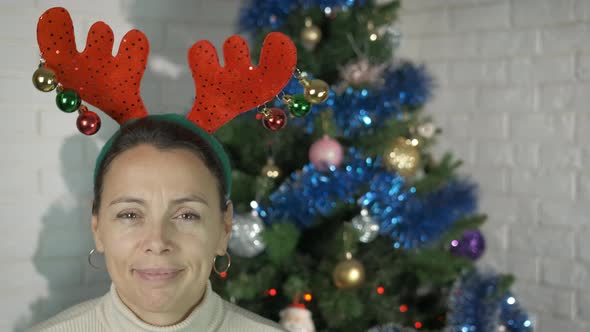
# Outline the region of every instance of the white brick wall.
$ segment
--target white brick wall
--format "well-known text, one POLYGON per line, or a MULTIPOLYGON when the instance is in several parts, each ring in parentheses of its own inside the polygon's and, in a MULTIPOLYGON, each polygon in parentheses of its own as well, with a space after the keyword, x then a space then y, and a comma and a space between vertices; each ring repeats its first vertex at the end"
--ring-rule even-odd
POLYGON ((399 25, 404 37, 397 55, 424 62, 434 68, 439 86, 433 103, 427 107, 443 129, 438 151, 451 150, 466 162, 462 172, 469 175, 480 184, 481 210, 489 214, 489 220, 483 229, 490 245, 482 262, 515 274, 518 280, 515 289, 519 297, 535 316, 539 332, 590 331, 590 206, 590 175, 586 167, 590 162, 590 118, 588 111, 590 94, 590 0, 404 0, 399 25))
MULTIPOLYGON (((481 184, 481 210, 491 215, 484 229, 490 245, 484 261, 518 276, 516 291, 537 319, 540 332, 581 331, 590 330, 590 229, 588 225, 590 190, 590 173, 582 166, 590 164, 590 149, 584 144, 590 137, 590 117, 587 113, 590 92, 590 0, 405 0, 399 23, 405 37, 399 55, 427 63, 437 77, 436 98, 427 108, 444 130, 439 151, 451 150, 466 163, 463 171, 481 184)), ((109 277, 88 267, 85 255, 93 246, 89 231, 90 176, 98 148, 117 126, 103 116, 103 128, 96 138, 86 138, 76 132, 74 115, 63 114, 53 106, 53 95, 34 91, 29 78, 38 63, 34 24, 43 10, 56 5, 66 6, 73 16, 78 40, 85 38, 86 30, 95 20, 105 20, 114 27, 116 44, 127 30, 136 26, 149 36, 152 53, 184 69, 187 47, 199 38, 211 39, 217 47, 232 31, 240 0, 119 0, 97 1, 1 0, 0 4, 2 56, 0 63, 0 233, 8 235, 0 243, 0 261, 5 271, 0 277, 0 331, 20 330, 72 304, 105 292, 109 277)), ((152 112, 187 111, 193 92, 193 83, 186 71, 176 80, 162 73, 147 70, 142 87, 145 102, 152 112)))
POLYGON ((31 76, 39 61, 35 33, 38 16, 46 9, 55 6, 64 6, 70 11, 75 25, 78 48, 82 48, 89 25, 98 20, 104 20, 113 28, 115 35, 115 51, 123 35, 131 28, 139 28, 149 37, 151 49, 150 59, 159 57, 182 69, 182 75, 176 80, 161 72, 147 71, 142 84, 142 96, 151 112, 184 112, 190 107, 194 86, 187 67, 186 54, 191 44, 200 39, 209 39, 219 47, 225 38, 234 32, 234 23, 240 0, 175 0, 169 1, 147 0, 64 1, 42 0, 0 0, 0 41, 3 49, 0 64, 0 191, 0 234, 5 234, 0 244, 0 263, 3 267, 0 277, 0 331, 19 331, 78 302, 105 293, 110 282, 107 273, 95 270, 86 263, 86 254, 94 246, 89 229, 90 220, 91 178, 98 149, 118 125, 103 115, 103 127, 96 137, 88 138, 78 133, 75 124, 76 116, 59 112, 54 103, 55 93, 43 94, 32 87, 31 76))

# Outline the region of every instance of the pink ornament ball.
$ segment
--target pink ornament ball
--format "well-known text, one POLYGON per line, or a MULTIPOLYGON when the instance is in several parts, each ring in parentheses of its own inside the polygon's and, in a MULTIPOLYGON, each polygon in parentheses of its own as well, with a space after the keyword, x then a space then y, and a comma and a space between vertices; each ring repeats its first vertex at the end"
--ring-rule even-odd
POLYGON ((327 170, 331 166, 337 167, 341 164, 343 157, 343 149, 341 145, 337 140, 333 139, 326 135, 321 139, 313 143, 310 148, 309 153, 309 159, 312 164, 318 169, 323 171, 327 170))

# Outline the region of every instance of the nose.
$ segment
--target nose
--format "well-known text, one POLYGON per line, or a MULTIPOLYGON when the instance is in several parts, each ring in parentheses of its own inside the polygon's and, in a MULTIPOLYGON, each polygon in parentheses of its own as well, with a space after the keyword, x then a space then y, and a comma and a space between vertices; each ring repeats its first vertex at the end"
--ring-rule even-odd
POLYGON ((170 232, 166 222, 154 222, 148 227, 144 241, 143 249, 145 253, 149 253, 159 255, 164 254, 172 250, 172 245, 170 237, 170 232))

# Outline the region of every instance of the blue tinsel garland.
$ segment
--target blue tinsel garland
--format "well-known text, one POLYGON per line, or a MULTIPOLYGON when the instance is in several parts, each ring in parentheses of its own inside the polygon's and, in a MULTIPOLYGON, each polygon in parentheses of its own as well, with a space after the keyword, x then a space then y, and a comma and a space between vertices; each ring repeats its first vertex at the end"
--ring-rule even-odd
POLYGON ((458 282, 451 294, 450 303, 450 308, 447 318, 449 328, 449 332, 496 332, 499 326, 504 326, 507 332, 533 332, 532 323, 517 303, 515 298, 509 293, 499 297, 494 297, 498 287, 498 283, 500 279, 496 274, 488 273, 474 272, 463 277, 458 282))
POLYGON ((443 187, 424 196, 415 195, 415 189, 406 187, 404 178, 394 173, 388 172, 379 167, 379 161, 365 156, 358 150, 350 149, 347 163, 338 168, 334 167, 327 171, 319 171, 310 164, 294 174, 269 196, 269 205, 260 204, 258 208, 260 216, 269 224, 289 220, 301 228, 306 228, 312 225, 318 216, 327 216, 332 212, 337 203, 355 204, 355 195, 361 195, 360 188, 370 182, 370 189, 360 197, 357 203, 369 210, 371 215, 380 225, 380 233, 391 237, 394 241, 394 248, 416 248, 435 242, 457 220, 467 214, 474 212, 476 208, 475 188, 470 182, 452 181, 443 187))
POLYGON ((337 203, 355 203, 354 193, 359 191, 361 186, 371 181, 375 170, 375 162, 372 158, 363 156, 360 152, 354 149, 350 149, 347 163, 339 168, 334 167, 327 171, 319 171, 310 164, 305 166, 302 170, 291 175, 290 179, 286 181, 274 192, 269 196, 270 204, 266 205, 261 204, 258 209, 259 215, 269 224, 286 220, 293 222, 300 228, 310 227, 318 215, 326 216, 330 214, 337 203))
POLYGON ((393 323, 389 323, 387 324, 386 324, 374 327, 366 331, 369 332, 416 332, 418 331, 412 328, 400 326, 401 325, 393 323))
MULTIPOLYGON (((398 117, 402 116, 402 110, 410 111, 419 107, 428 101, 432 94, 433 80, 424 66, 417 66, 409 62, 404 62, 403 64, 390 68, 384 72, 384 84, 378 88, 368 89, 356 89, 349 87, 340 94, 331 91, 330 96, 325 103, 313 107, 310 113, 306 117, 294 120, 292 124, 304 127, 307 133, 314 132, 314 119, 326 106, 333 110, 332 116, 341 134, 345 137, 356 137, 363 133, 382 124, 393 116, 398 117)), ((282 92, 286 94, 303 93, 303 89, 296 79, 292 79, 282 92)), ((280 106, 280 103, 275 103, 275 106, 280 106)))
POLYGON ((417 196, 413 187, 408 191, 403 190, 403 178, 391 173, 381 173, 371 182, 371 188, 360 200, 361 205, 369 210, 370 214, 380 224, 380 233, 390 235, 394 240, 394 248, 415 248, 427 245, 439 239, 459 218, 472 213, 476 210, 475 185, 464 181, 451 181, 444 186, 424 196, 417 196))
POLYGON ((279 28, 283 25, 285 20, 292 10, 300 8, 304 8, 318 7, 324 10, 328 7, 334 9, 342 9, 364 4, 367 0, 251 0, 240 10, 239 26, 241 31, 246 31, 252 33, 259 29, 268 28, 275 30, 279 28))

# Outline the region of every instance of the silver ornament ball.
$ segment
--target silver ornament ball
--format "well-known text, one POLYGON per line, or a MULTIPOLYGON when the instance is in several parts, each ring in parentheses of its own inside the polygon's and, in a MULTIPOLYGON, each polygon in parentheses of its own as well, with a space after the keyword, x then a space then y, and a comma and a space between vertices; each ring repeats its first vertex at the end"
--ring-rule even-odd
POLYGON ((252 213, 248 214, 238 214, 234 216, 232 231, 228 246, 232 254, 237 256, 249 258, 256 256, 262 252, 266 246, 262 238, 262 233, 265 227, 263 221, 255 214, 252 213))
POLYGON ((354 229, 355 229, 360 233, 359 240, 364 243, 368 243, 374 240, 377 236, 380 228, 378 223, 370 216, 367 210, 362 210, 360 215, 357 216, 352 219, 352 224, 354 229))
POLYGON ((436 126, 432 123, 426 123, 419 125, 417 129, 419 135, 425 138, 429 139, 433 137, 436 132, 436 126))

